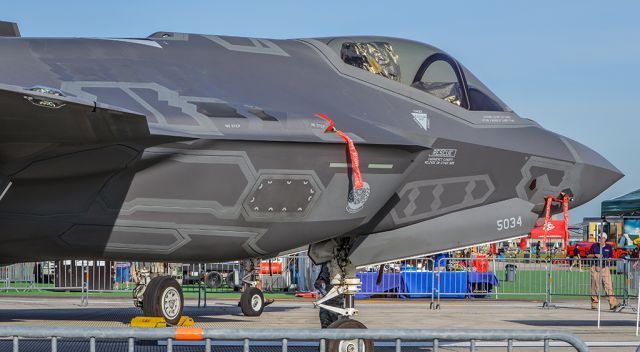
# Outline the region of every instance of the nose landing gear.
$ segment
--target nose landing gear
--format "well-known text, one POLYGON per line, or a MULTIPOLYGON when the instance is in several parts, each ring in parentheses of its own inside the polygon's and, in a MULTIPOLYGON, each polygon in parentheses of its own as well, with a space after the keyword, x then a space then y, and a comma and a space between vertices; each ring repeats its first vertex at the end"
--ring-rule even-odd
MULTIPOLYGON (((326 243, 316 248, 310 247, 309 253, 317 264, 317 261, 313 257, 316 253, 316 258, 320 259, 317 253, 326 252, 327 248, 332 248, 332 252, 330 261, 323 265, 328 265, 329 277, 324 279, 322 272, 318 280, 326 281, 328 278, 330 283, 324 282, 331 289, 320 299, 314 303, 317 308, 335 313, 341 317, 331 323, 327 328, 342 329, 366 329, 366 326, 352 317, 358 314, 358 310, 355 307, 355 296, 359 290, 361 282, 356 276, 356 268, 351 262, 348 257, 349 249, 349 244, 344 242, 340 245, 333 246, 326 246, 326 243), (338 307, 328 304, 331 301, 340 296, 343 296, 342 307, 338 307)), ((335 352, 373 352, 374 348, 373 341, 360 339, 354 340, 331 340, 328 344, 328 351, 335 352)))
POLYGON ((257 269, 259 268, 260 260, 258 259, 252 259, 248 260, 245 260, 241 263, 246 274, 242 279, 242 292, 239 304, 242 312, 245 316, 260 316, 266 306, 274 302, 273 300, 265 300, 262 290, 259 287, 259 282, 257 279, 257 269))

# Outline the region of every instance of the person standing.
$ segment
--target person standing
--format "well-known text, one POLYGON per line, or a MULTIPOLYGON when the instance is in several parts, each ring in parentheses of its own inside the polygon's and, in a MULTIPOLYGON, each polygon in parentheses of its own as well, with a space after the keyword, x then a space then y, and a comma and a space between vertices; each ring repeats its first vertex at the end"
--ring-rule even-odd
POLYGON ((121 288, 120 285, 125 283, 127 291, 129 289, 130 273, 131 262, 116 262, 115 265, 116 269, 115 282, 115 289, 118 290, 121 288))
POLYGON ((607 237, 607 233, 603 233, 600 237, 600 241, 592 244, 588 253, 588 257, 598 259, 602 258, 602 268, 600 268, 600 260, 592 260, 591 265, 591 309, 598 309, 599 293, 601 285, 604 285, 605 292, 608 297, 610 308, 610 310, 615 310, 619 307, 613 291, 610 272, 611 259, 613 256, 613 249, 611 245, 606 243, 607 237))
POLYGON ((581 258, 580 249, 578 245, 577 243, 573 249, 573 252, 571 265, 568 271, 572 271, 573 268, 577 266, 580 272, 582 272, 581 258))
MULTIPOLYGON (((323 297, 332 289, 330 272, 329 267, 329 263, 323 263, 319 274, 314 284, 314 286, 323 297)), ((334 322, 341 318, 339 314, 320 307, 319 316, 321 324, 321 328, 327 328, 334 322)), ((325 302, 324 304, 330 306, 341 308, 344 302, 343 296, 340 295, 325 302)))

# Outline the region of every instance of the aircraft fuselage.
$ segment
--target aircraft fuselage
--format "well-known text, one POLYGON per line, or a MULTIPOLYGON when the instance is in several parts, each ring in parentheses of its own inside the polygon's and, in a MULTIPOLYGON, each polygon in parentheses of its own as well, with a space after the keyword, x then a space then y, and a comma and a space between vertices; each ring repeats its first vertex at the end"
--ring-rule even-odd
MULTIPOLYGON (((70 137, 73 126, 56 126, 54 121, 38 123, 48 108, 62 111, 70 106, 35 106, 27 91, 23 100, 6 99, 5 111, 0 107, 0 241, 0 261, 7 262, 70 258, 98 258, 181 262, 218 261, 267 256, 344 235, 363 237, 353 257, 360 265, 514 237, 529 232, 542 209, 545 196, 568 192, 574 197, 571 207, 586 203, 622 176, 619 171, 598 154, 574 141, 554 133, 510 111, 472 111, 409 86, 343 63, 331 44, 336 39, 272 40, 160 32, 147 39, 80 39, 0 38, 0 88, 14 91, 38 86, 53 88, 78 101, 92 102, 145 116, 149 134, 144 138, 80 141, 70 137), (327 123, 313 114, 325 113, 356 143, 366 189, 354 198, 352 166, 342 138, 326 131, 327 123), (16 128, 15 111, 32 108, 34 120, 16 128), (26 127, 35 133, 22 133, 26 127)), ((419 44, 400 40, 400 46, 419 44)), ((92 109, 73 113, 92 115, 92 109)))

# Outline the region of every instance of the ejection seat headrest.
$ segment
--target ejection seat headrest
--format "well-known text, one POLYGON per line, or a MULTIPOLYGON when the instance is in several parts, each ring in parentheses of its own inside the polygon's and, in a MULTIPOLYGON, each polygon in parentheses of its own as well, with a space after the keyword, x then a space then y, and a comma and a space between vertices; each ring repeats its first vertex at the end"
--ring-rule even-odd
POLYGON ((390 43, 384 42, 344 42, 341 48, 341 57, 344 62, 348 64, 368 71, 395 81, 401 81, 401 76, 400 67, 398 63, 398 57, 390 43))

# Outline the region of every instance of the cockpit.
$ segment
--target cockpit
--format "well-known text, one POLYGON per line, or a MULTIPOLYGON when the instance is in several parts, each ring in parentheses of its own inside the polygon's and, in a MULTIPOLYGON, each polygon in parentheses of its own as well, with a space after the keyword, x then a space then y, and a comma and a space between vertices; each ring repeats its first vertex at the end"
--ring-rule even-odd
POLYGON ((401 39, 381 37, 341 37, 339 38, 325 38, 321 39, 338 54, 344 63, 397 82, 402 83, 455 105, 471 111, 500 111, 511 112, 512 110, 504 103, 467 69, 450 56, 434 47, 418 42, 401 39))

